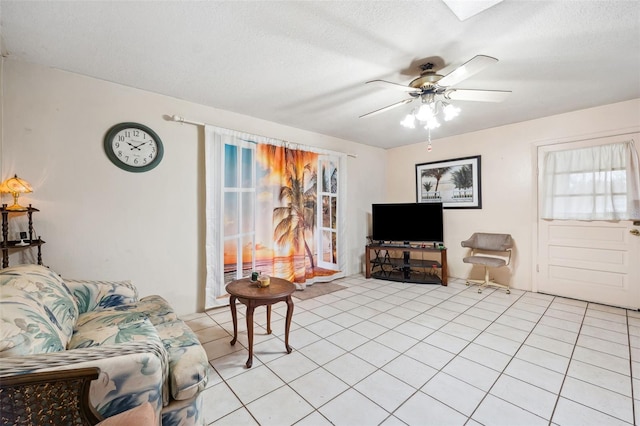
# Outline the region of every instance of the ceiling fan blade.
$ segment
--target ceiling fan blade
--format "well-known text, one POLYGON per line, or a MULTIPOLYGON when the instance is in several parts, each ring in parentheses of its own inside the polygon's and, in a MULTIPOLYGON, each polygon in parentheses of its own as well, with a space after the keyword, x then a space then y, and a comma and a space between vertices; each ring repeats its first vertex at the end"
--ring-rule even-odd
POLYGON ((411 97, 410 99, 406 99, 379 109, 360 116, 359 118, 362 118, 378 114, 405 104, 412 102, 413 100, 411 97))
POLYGON ((450 89, 445 92, 444 96, 446 99, 470 101, 493 102, 501 102, 508 97, 511 92, 512 91, 489 90, 459 89, 450 89))
POLYGON ((371 80, 373 81, 368 81, 364 84, 371 84, 386 88, 391 88, 393 89, 411 93, 421 93, 421 90, 408 86, 383 80, 371 80))
POLYGON ((447 87, 452 86, 472 76, 486 68, 488 66, 498 62, 498 59, 483 55, 478 55, 473 58, 440 79, 437 84, 442 87, 447 87))

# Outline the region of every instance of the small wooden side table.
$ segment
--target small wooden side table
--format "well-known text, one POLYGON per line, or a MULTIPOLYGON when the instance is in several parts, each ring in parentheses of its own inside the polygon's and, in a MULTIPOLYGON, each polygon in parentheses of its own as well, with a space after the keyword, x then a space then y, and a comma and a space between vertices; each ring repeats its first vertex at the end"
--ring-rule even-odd
POLYGON ((247 306, 246 316, 249 351, 249 355, 246 365, 248 369, 252 366, 253 356, 253 315, 255 307, 265 305, 267 310, 267 333, 271 335, 270 319, 271 321, 271 305, 281 301, 287 302, 287 310, 285 328, 285 346, 287 353, 291 353, 292 349, 289 345, 289 333, 294 306, 291 295, 296 291, 295 285, 285 279, 270 277, 270 286, 263 288, 258 287, 257 282, 251 282, 249 278, 245 278, 233 281, 226 286, 226 290, 230 296, 230 306, 233 322, 234 336, 230 344, 233 345, 237 342, 237 323, 236 300, 247 306))

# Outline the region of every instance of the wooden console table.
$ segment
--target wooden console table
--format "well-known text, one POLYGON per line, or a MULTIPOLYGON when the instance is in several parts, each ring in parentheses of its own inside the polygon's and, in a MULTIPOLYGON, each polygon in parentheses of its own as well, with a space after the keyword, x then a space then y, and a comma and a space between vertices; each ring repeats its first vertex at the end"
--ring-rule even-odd
POLYGON ((448 286, 447 255, 447 249, 422 246, 392 246, 377 244, 370 244, 365 247, 365 278, 372 277, 385 280, 427 284, 440 284, 444 286, 448 286), (436 260, 425 258, 431 254, 435 254, 436 260), (412 257, 412 253, 420 253, 419 257, 412 257), (436 273, 440 269, 440 276, 436 273))

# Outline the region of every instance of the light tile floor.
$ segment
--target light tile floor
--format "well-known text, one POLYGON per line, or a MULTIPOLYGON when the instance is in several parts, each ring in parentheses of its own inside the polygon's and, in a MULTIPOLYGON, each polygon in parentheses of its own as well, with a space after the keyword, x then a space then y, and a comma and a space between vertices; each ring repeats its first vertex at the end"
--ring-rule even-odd
MULTIPOLYGON (((296 299, 290 341, 294 351, 287 355, 283 344, 285 303, 273 305, 272 334, 267 336, 265 308, 256 308, 253 368, 245 369, 247 339, 244 315, 239 316, 239 343, 229 345, 233 331, 229 307, 184 317, 205 346, 212 367, 210 383, 203 393, 205 423, 219 425, 441 425, 611 425, 640 423, 640 312, 569 299, 515 290, 509 296, 503 290, 486 289, 480 295, 475 287, 467 287, 462 280, 451 279, 448 287, 390 282, 356 276, 334 281, 348 287, 343 290, 304 301, 296 299)), ((238 305, 239 313, 244 314, 244 305, 238 305)))

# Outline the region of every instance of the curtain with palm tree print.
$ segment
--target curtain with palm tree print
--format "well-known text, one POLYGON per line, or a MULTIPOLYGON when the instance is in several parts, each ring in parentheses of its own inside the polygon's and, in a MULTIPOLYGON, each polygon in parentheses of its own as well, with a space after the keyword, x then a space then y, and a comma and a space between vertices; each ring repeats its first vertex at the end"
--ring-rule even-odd
POLYGON ((344 233, 340 226, 340 218, 344 216, 344 184, 339 177, 344 176, 345 155, 313 148, 296 146, 277 140, 208 126, 205 130, 207 150, 207 228, 218 224, 219 232, 207 232, 207 307, 226 303, 224 286, 232 280, 248 276, 253 270, 292 281, 300 290, 317 281, 328 281, 344 275, 344 233), (325 181, 335 182, 327 192, 325 181))

